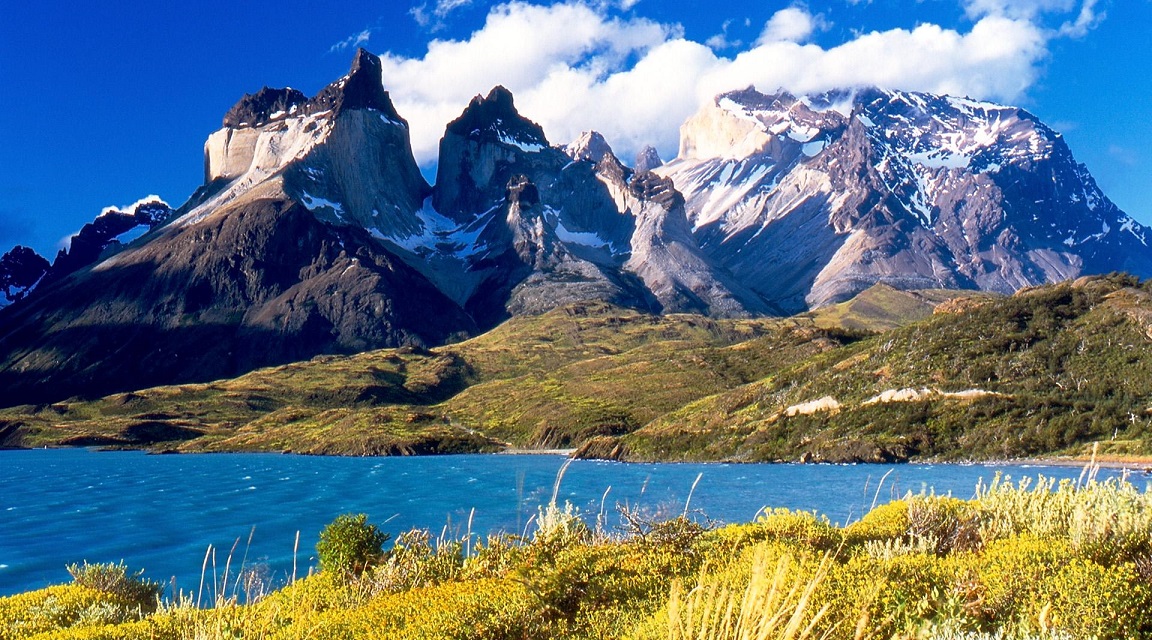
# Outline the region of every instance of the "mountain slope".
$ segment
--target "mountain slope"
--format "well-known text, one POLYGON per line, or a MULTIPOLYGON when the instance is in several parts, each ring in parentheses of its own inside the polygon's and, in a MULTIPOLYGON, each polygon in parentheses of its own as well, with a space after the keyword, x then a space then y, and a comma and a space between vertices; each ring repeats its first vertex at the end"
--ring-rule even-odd
POLYGON ((1145 454, 1152 434, 1152 390, 1146 385, 1152 370, 1152 287, 1126 276, 1109 276, 1026 290, 1006 299, 979 299, 945 306, 931 318, 813 358, 757 382, 690 404, 618 439, 592 443, 584 454, 630 459, 696 459, 847 461, 895 461, 915 456, 982 459, 1050 454, 1093 441, 1104 441, 1105 451, 1145 454))
MULTIPOLYGON (((538 316, 516 318, 473 340, 434 350, 407 347, 348 356, 321 356, 309 361, 255 371, 231 380, 150 389, 112 395, 96 401, 71 401, 45 406, 28 406, 0 412, 0 446, 32 446, 51 443, 147 446, 166 441, 190 450, 284 450, 320 453, 402 453, 407 445, 428 435, 463 446, 492 447, 484 433, 521 446, 545 443, 576 442, 610 427, 601 409, 608 400, 601 391, 590 392, 580 377, 587 369, 568 369, 579 364, 621 372, 606 374, 618 384, 630 384, 629 367, 649 371, 648 384, 636 384, 629 398, 617 397, 612 421, 623 415, 651 416, 653 396, 670 407, 757 376, 759 358, 773 359, 766 346, 754 358, 721 353, 730 345, 777 332, 774 320, 713 320, 691 315, 653 316, 597 303, 578 303, 538 316), (685 365, 661 374, 656 371, 683 352, 694 354, 685 365), (493 399, 520 406, 513 414, 497 411, 493 399), (566 388, 560 393, 548 392, 558 383, 566 388), (530 402, 541 408, 539 412, 525 410, 530 402)), ((628 424, 640 425, 640 417, 627 419, 628 424)))
POLYGON ((416 179, 415 189, 428 190, 411 159, 406 127, 379 86, 379 60, 361 51, 348 75, 305 102, 293 93, 272 99, 268 91, 246 97, 225 117, 225 127, 206 144, 207 185, 164 226, 121 251, 37 291, 36 295, 8 308, 0 319, 0 404, 55 401, 75 394, 94 396, 169 382, 211 380, 268 365, 308 358, 318 353, 349 353, 386 345, 440 343, 461 332, 475 332, 475 324, 459 307, 374 239, 366 225, 412 221, 420 196, 408 188, 377 190, 378 183, 396 186, 416 179), (342 204, 334 205, 324 198, 340 195, 342 204), (355 169, 354 175, 335 172, 336 168, 355 169))
MULTIPOLYGON (((234 379, 116 394, 91 402, 76 401, 0 410, 0 446, 104 445, 223 451, 244 450, 358 454, 401 454, 491 450, 503 447, 581 447, 580 456, 637 460, 683 460, 889 462, 912 458, 983 459, 1076 452, 1089 443, 1100 442, 1104 453, 1149 454, 1152 395, 1145 382, 1152 374, 1152 287, 1123 275, 1031 289, 1008 298, 958 297, 944 303, 927 319, 880 334, 813 326, 811 318, 719 320, 684 314, 654 316, 594 303, 578 303, 540 315, 515 318, 477 338, 434 350, 408 348, 333 356, 256 371, 234 379)), ((943 292, 912 296, 881 290, 864 295, 850 316, 855 324, 890 321, 890 311, 943 292)))
POLYGON ((426 183, 412 155, 407 124, 384 89, 379 58, 359 49, 347 74, 311 98, 293 89, 263 89, 236 102, 204 145, 205 184, 175 212, 159 201, 105 213, 81 231, 50 267, 24 249, 0 257, 0 280, 8 306, 0 310, 0 406, 232 376, 260 367, 331 354, 405 345, 443 345, 519 317, 592 302, 663 314, 690 313, 716 318, 775 316, 817 310, 810 318, 836 325, 867 309, 869 300, 820 312, 869 289, 888 318, 871 317, 860 329, 888 328, 924 314, 936 300, 931 290, 971 289, 1006 294, 1029 286, 1121 269, 1152 276, 1148 231, 1110 203, 1057 134, 1021 109, 941 96, 869 89, 801 97, 744 90, 721 95, 683 126, 680 156, 666 164, 648 148, 627 168, 600 134, 588 131, 566 146, 552 146, 541 127, 517 111, 512 94, 501 86, 473 99, 444 130, 435 186, 426 183))
POLYGON ((656 171, 672 180, 686 198, 689 219, 705 252, 750 287, 791 313, 843 300, 880 281, 901 289, 972 288, 1003 293, 1089 274, 1125 270, 1146 277, 1152 274, 1148 231, 1110 203, 1058 134, 1021 109, 927 94, 871 90, 798 97, 784 92, 769 96, 750 89, 722 95, 682 126, 680 156, 656 171))

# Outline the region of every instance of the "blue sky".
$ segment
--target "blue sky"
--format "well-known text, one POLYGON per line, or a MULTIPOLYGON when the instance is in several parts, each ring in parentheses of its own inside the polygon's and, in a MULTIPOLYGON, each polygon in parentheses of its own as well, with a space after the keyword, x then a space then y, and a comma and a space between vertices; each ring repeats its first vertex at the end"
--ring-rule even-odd
POLYGON ((676 154, 677 125, 709 94, 753 84, 765 92, 782 85, 799 92, 847 84, 879 84, 894 88, 950 92, 1021 105, 1061 132, 1113 201, 1143 223, 1152 224, 1152 56, 1147 42, 1152 0, 811 0, 801 3, 737 0, 703 3, 680 0, 583 0, 501 3, 472 0, 429 0, 422 2, 344 2, 337 6, 299 0, 172 3, 45 0, 37 3, 7 3, 0 10, 0 87, 5 125, 0 154, 0 251, 20 242, 52 257, 63 239, 108 206, 123 205, 153 193, 178 206, 202 182, 202 144, 237 98, 265 86, 292 86, 311 94, 345 72, 356 44, 384 57, 385 83, 402 115, 410 120, 417 157, 429 169, 443 124, 460 112, 469 97, 500 82, 514 91, 521 112, 542 124, 553 143, 567 141, 585 128, 601 130, 626 160, 643 144, 655 144, 666 159, 676 154))

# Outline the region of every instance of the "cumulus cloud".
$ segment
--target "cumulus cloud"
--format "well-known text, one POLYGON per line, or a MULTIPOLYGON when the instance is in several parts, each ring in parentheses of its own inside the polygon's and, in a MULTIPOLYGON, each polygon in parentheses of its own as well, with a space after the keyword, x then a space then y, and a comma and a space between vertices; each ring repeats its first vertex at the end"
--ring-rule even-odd
POLYGON ((721 32, 709 37, 704 44, 715 50, 726 49, 743 46, 743 41, 730 39, 729 34, 729 30, 734 21, 730 19, 723 22, 721 28, 721 32))
POLYGON ((827 29, 827 25, 822 15, 813 15, 804 8, 794 6, 776 12, 766 24, 757 42, 758 46, 778 42, 792 42, 801 43, 807 41, 815 31, 827 29))
POLYGON ((677 155, 679 125, 707 100, 722 92, 754 85, 763 92, 784 88, 798 93, 872 85, 1008 101, 1018 100, 1036 79, 1052 38, 1072 34, 1077 24, 1088 25, 1099 19, 1092 0, 967 0, 964 5, 974 22, 965 30, 924 23, 914 28, 859 33, 837 46, 823 47, 807 41, 815 31, 827 28, 824 19, 797 5, 783 10, 767 21, 758 42, 725 57, 712 47, 686 38, 680 26, 663 24, 642 17, 613 15, 622 3, 572 0, 547 6, 515 1, 493 7, 482 27, 463 40, 433 40, 422 58, 383 54, 383 80, 401 114, 410 121, 416 159, 425 167, 435 162, 438 143, 446 123, 458 116, 471 97, 502 83, 514 93, 519 112, 540 123, 553 143, 566 143, 590 128, 602 132, 620 156, 628 159, 646 144, 654 144, 665 159, 677 155), (1045 24, 1042 19, 1066 19, 1073 13, 1068 31, 1045 24))

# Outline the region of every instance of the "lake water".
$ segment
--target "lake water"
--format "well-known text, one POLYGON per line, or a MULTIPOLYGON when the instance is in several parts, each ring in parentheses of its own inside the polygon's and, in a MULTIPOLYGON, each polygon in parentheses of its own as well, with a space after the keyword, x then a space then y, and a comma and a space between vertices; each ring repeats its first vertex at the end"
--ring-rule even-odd
MULTIPOLYGON (((194 593, 200 583, 206 550, 214 545, 218 577, 234 544, 232 568, 263 565, 278 582, 286 581, 296 563, 299 576, 315 565, 314 547, 321 528, 341 513, 362 513, 393 535, 415 527, 464 535, 469 526, 475 534, 526 531, 539 506, 549 502, 564 457, 541 455, 480 455, 404 458, 339 458, 262 454, 149 455, 138 452, 98 452, 81 449, 0 451, 0 596, 70 580, 64 565, 76 562, 124 562, 132 569, 145 569, 145 576, 194 593)), ((765 506, 815 510, 842 524, 859 518, 871 505, 925 489, 969 499, 979 480, 989 481, 999 470, 1011 476, 1077 478, 1082 470, 1068 467, 957 465, 847 465, 627 464, 577 460, 567 468, 559 487, 559 502, 569 501, 586 514, 606 513, 609 525, 619 524, 614 505, 627 504, 655 514, 680 514, 691 494, 690 507, 719 522, 749 521, 765 506)), ((1121 472, 1104 470, 1102 478, 1121 472)), ((211 562, 206 573, 212 582, 211 562)))

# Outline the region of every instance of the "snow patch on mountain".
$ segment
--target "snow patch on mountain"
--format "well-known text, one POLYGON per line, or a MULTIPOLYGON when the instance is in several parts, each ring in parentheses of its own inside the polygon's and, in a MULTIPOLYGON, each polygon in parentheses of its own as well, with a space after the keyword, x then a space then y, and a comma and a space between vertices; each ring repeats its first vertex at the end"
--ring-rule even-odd
POLYGON ((301 200, 305 207, 314 212, 328 210, 332 212, 336 217, 342 221, 344 217, 344 211, 343 207, 340 203, 331 201, 323 198, 313 196, 305 192, 301 194, 301 200))
POLYGON ((427 256, 433 254, 462 260, 482 251, 479 240, 484 227, 482 221, 487 218, 490 211, 465 224, 461 224, 442 215, 433 208, 431 196, 424 200, 423 205, 416 213, 421 225, 421 232, 406 236, 399 234, 388 236, 375 229, 370 230, 373 236, 379 239, 386 240, 419 256, 427 256))
POLYGON ((548 147, 546 145, 538 142, 524 141, 503 132, 499 132, 499 140, 504 144, 515 147, 527 153, 537 153, 548 147))
POLYGON ((565 226, 562 221, 557 217, 555 227, 556 235, 562 242, 597 248, 602 248, 609 247, 610 243, 594 232, 576 232, 568 230, 565 226))

